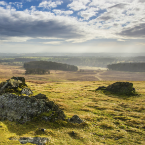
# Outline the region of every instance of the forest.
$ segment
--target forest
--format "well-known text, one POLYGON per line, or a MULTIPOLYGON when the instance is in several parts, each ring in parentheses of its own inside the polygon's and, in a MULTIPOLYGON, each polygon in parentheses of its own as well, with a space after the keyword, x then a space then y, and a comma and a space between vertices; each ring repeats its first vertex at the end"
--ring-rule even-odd
POLYGON ((118 64, 113 64, 107 65, 107 68, 110 70, 122 71, 137 72, 145 72, 145 63, 116 63, 118 64))
POLYGON ((42 74, 49 73, 49 70, 56 70, 71 71, 77 71, 78 69, 78 67, 77 66, 65 64, 59 63, 48 61, 33 61, 29 62, 25 62, 24 64, 24 67, 26 71, 25 73, 28 74, 32 74, 30 73, 35 74, 42 74))

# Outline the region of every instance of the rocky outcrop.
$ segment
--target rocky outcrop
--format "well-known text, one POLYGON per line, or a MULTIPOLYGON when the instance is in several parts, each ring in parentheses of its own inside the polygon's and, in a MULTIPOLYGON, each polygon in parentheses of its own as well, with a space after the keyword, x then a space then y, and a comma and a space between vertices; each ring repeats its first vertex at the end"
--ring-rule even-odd
MULTIPOLYGON (((6 81, 7 82, 2 82, 0 85, 0 120, 4 120, 7 119, 10 121, 15 121, 19 123, 24 123, 32 120, 35 118, 39 119, 37 120, 52 121, 61 120, 65 120, 66 117, 64 113, 53 101, 49 101, 48 97, 45 95, 40 93, 34 96, 29 97, 29 95, 32 95, 33 93, 29 87, 25 84, 25 78, 21 77, 12 77, 12 78, 6 81), (25 96, 22 95, 25 94, 25 96)), ((77 115, 75 115, 70 119, 67 120, 72 123, 77 123, 79 124, 83 122, 77 115)))
POLYGON ((58 119, 60 120, 64 120, 65 119, 65 115, 63 111, 59 109, 59 108, 54 102, 50 101, 47 99, 36 99, 34 95, 34 97, 22 96, 20 96, 12 94, 6 93, 7 94, 0 95, 0 118, 4 120, 5 119, 7 119, 11 121, 16 121, 20 123, 24 123, 28 121, 30 121, 35 117, 44 118, 48 117, 46 121, 54 121, 58 119))
POLYGON ((7 92, 12 93, 17 93, 21 94, 22 90, 27 87, 28 87, 25 83, 25 78, 23 77, 12 77, 12 78, 6 81, 7 82, 2 82, 0 85, 0 94, 7 93, 7 92))
POLYGON ((103 90, 108 91, 112 93, 123 95, 134 95, 135 93, 135 88, 133 87, 133 83, 125 82, 116 82, 106 87, 102 86, 97 88, 96 91, 99 90, 103 90))

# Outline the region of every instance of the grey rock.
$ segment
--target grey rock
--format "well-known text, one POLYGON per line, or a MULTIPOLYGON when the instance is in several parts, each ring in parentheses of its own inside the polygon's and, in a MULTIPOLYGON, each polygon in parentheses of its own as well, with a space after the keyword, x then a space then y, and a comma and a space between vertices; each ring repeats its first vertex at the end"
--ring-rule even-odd
POLYGON ((135 88, 133 88, 133 84, 128 82, 118 82, 114 83, 110 85, 106 88, 106 90, 111 92, 114 93, 125 95, 131 95, 135 93, 135 88))
POLYGON ((23 88, 23 87, 27 87, 27 85, 25 83, 25 78, 23 77, 12 77, 12 78, 6 81, 7 82, 2 82, 0 85, 0 92, 1 94, 7 92, 7 89, 12 89, 16 91, 18 87, 23 88))
POLYGON ((30 88, 25 87, 25 88, 22 89, 21 94, 26 94, 28 96, 33 94, 33 93, 30 88))
POLYGON ((69 122, 74 123, 78 123, 79 124, 83 122, 84 121, 80 119, 79 116, 75 115, 71 118, 70 118, 69 122))
POLYGON ((135 93, 135 88, 133 88, 133 84, 128 82, 116 82, 106 87, 102 86, 98 87, 96 90, 96 91, 99 90, 103 90, 104 92, 104 90, 108 91, 112 93, 123 95, 134 95, 135 93))
MULTIPOLYGON (((31 121, 33 118, 38 116, 42 114, 43 112, 48 113, 51 111, 53 111, 53 114, 50 115, 51 119, 48 121, 54 121, 52 118, 56 117, 61 120, 63 120, 65 119, 65 115, 63 111, 58 108, 57 110, 52 110, 55 108, 48 108, 50 107, 46 104, 49 104, 49 101, 45 100, 37 99, 33 97, 23 96, 18 96, 13 94, 7 93, 6 94, 0 95, 0 117, 2 120, 7 119, 11 121, 15 121, 20 123, 24 123, 28 121, 31 121)), ((55 106, 55 104, 52 105, 55 106)), ((47 117, 49 117, 48 115, 47 117)))
POLYGON ((20 137, 19 142, 22 144, 30 143, 38 145, 44 145, 50 140, 48 138, 34 137, 20 137))

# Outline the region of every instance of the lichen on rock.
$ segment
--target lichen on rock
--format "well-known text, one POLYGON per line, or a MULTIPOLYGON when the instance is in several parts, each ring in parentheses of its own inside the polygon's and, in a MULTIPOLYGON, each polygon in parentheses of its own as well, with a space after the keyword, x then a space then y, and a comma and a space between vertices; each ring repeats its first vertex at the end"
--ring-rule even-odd
POLYGON ((5 82, 0 83, 0 94, 7 93, 7 92, 10 93, 14 93, 21 94, 22 89, 26 87, 28 87, 25 82, 25 78, 23 77, 12 77, 12 78, 8 80, 5 82))

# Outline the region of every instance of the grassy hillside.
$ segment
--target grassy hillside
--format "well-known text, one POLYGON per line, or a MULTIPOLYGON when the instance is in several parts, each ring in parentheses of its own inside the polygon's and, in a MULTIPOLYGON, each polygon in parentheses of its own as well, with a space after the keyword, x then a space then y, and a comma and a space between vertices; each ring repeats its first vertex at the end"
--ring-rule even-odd
POLYGON ((94 90, 99 86, 107 86, 115 82, 112 81, 90 81, 86 82, 55 82, 47 83, 49 82, 37 83, 27 83, 34 92, 34 95, 40 93, 46 94, 49 99, 53 101, 61 107, 68 118, 75 114, 85 121, 85 123, 79 125, 68 123, 65 121, 61 121, 53 123, 48 122, 44 122, 36 120, 25 124, 16 124, 15 122, 5 121, 0 121, 0 145, 12 145, 21 144, 16 140, 10 140, 7 138, 19 138, 20 136, 24 137, 32 137, 37 136, 48 137, 50 145, 79 145, 83 144, 88 145, 98 145, 105 144, 112 145, 117 144, 128 145, 145 144, 145 82, 132 82, 140 96, 126 97, 128 96, 118 96, 110 94, 104 94, 100 91, 95 92, 94 90), (38 128, 45 128, 46 132, 44 133, 38 130, 38 128))

